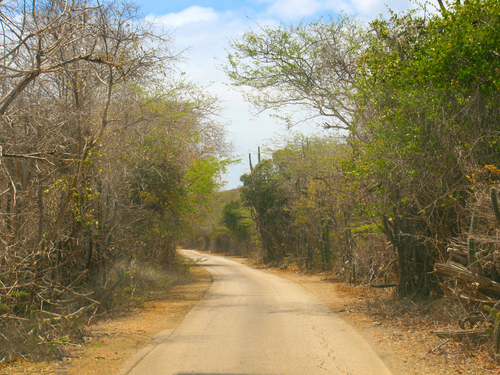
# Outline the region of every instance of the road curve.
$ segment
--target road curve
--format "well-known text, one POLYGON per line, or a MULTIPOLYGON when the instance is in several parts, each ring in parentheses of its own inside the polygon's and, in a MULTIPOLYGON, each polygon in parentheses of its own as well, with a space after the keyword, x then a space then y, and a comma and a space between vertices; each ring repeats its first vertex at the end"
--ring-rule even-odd
POLYGON ((359 334, 312 295, 296 283, 246 266, 219 256, 202 255, 194 251, 184 250, 183 254, 196 260, 213 275, 213 284, 199 303, 191 310, 182 323, 174 332, 167 332, 157 338, 156 342, 128 361, 120 375, 182 375, 186 374, 209 375, 313 375, 317 374, 342 375, 391 375, 390 371, 359 334))

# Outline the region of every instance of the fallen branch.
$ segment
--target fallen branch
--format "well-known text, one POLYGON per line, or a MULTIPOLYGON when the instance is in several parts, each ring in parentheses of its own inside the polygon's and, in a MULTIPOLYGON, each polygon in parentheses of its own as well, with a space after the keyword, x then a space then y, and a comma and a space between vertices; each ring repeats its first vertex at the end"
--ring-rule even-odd
POLYGON ((470 329, 466 330, 446 331, 431 331, 431 333, 443 339, 450 339, 475 338, 488 335, 484 332, 484 329, 470 329))
POLYGON ((445 264, 436 263, 434 266, 434 271, 452 276, 461 280, 477 283, 480 285, 480 288, 498 292, 500 293, 500 284, 486 277, 473 274, 464 267, 453 262, 449 262, 445 264))
POLYGON ((374 285, 376 284, 371 284, 370 287, 375 288, 388 288, 400 286, 397 284, 382 284, 374 285))
POLYGON ((430 349, 428 352, 429 353, 434 353, 434 351, 451 340, 451 339, 447 338, 449 339, 446 339, 441 342, 436 346, 435 347, 430 349))

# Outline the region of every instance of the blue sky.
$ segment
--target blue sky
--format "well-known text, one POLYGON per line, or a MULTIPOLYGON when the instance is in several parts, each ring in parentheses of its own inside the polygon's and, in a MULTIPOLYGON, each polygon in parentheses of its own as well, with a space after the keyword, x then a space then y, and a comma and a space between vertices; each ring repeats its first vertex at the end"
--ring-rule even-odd
POLYGON ((192 6, 197 6, 205 8, 211 8, 218 12, 221 12, 238 9, 244 9, 246 8, 261 11, 264 9, 265 5, 263 1, 233 1, 229 0, 219 1, 210 0, 196 1, 150 1, 142 0, 137 3, 143 5, 141 7, 146 14, 150 13, 163 14, 174 12, 179 12, 192 6))
MULTIPOLYGON (((242 156, 244 163, 233 167, 227 177, 227 188, 235 188, 240 184, 239 176, 248 171, 248 152, 256 152, 258 146, 265 145, 268 139, 287 133, 285 129, 266 113, 256 117, 251 113, 251 109, 238 92, 225 84, 229 81, 219 67, 225 60, 228 39, 236 38, 248 29, 255 28, 257 24, 270 26, 284 23, 297 23, 303 20, 309 21, 316 20, 322 15, 335 15, 342 11, 347 14, 356 15, 367 22, 380 14, 386 14, 386 3, 393 11, 402 11, 414 6, 409 0, 271 0, 230 1, 226 0, 173 1, 138 0, 142 13, 147 17, 161 24, 174 35, 176 47, 180 49, 190 48, 185 56, 188 60, 179 67, 194 82, 208 87, 210 91, 221 99, 225 108, 222 114, 227 125, 227 131, 235 146, 235 154, 242 156)), ((317 127, 305 125, 296 130, 306 133, 318 131, 317 127)))

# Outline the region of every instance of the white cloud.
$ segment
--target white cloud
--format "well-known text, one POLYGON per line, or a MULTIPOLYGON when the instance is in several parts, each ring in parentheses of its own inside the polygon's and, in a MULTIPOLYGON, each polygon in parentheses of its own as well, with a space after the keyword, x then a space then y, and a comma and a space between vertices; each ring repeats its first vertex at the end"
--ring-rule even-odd
POLYGON ((343 12, 347 14, 357 15, 368 20, 374 19, 380 14, 387 14, 387 7, 397 12, 403 10, 415 7, 410 0, 262 0, 259 2, 268 4, 267 13, 283 20, 298 20, 312 16, 323 14, 343 12))
POLYGON ((278 0, 269 8, 269 12, 276 15, 281 18, 290 19, 295 19, 313 15, 319 11, 323 7, 320 1, 314 0, 278 0))
POLYGON ((180 12, 174 13, 170 13, 156 18, 155 21, 164 25, 176 28, 189 24, 203 22, 213 22, 217 21, 219 17, 213 8, 206 8, 198 6, 192 6, 185 9, 180 12))
POLYGON ((413 1, 407 0, 350 0, 353 10, 352 14, 356 14, 362 17, 369 17, 373 19, 377 17, 381 14, 387 15, 387 10, 390 9, 396 12, 416 7, 413 1))

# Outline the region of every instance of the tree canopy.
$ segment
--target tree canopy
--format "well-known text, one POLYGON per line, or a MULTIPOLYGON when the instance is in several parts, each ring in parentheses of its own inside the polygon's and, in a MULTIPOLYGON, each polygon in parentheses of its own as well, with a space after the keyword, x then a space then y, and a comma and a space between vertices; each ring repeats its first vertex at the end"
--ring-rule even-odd
POLYGON ((360 56, 365 45, 365 34, 360 23, 346 15, 336 18, 323 18, 313 23, 301 23, 296 26, 284 24, 276 28, 261 26, 259 31, 248 31, 239 38, 231 41, 231 49, 228 55, 228 62, 223 68, 235 86, 248 88, 252 90, 244 90, 248 100, 260 111, 271 109, 278 110, 283 119, 290 126, 301 121, 318 120, 324 127, 331 128, 350 129, 353 125, 353 117, 359 107, 352 97, 355 92, 353 85, 360 56), (290 108, 303 110, 303 116, 298 118, 291 115, 290 108))
MULTIPOLYGON (((456 248, 468 236, 478 237, 472 218, 487 207, 488 196, 487 187, 497 183, 500 97, 499 42, 498 30, 500 6, 497 0, 473 0, 465 2, 440 3, 439 11, 422 8, 375 19, 367 25, 348 17, 323 18, 316 22, 260 28, 258 32, 250 31, 232 41, 225 70, 235 86, 245 88, 249 99, 259 110, 280 109, 290 126, 302 115, 325 127, 340 127, 346 131, 340 144, 328 146, 335 158, 323 164, 308 164, 304 161, 291 171, 292 160, 306 151, 294 153, 287 147, 274 151, 272 158, 255 167, 251 175, 243 177, 243 191, 264 181, 272 187, 269 191, 259 190, 265 197, 247 199, 257 212, 260 204, 268 199, 275 202, 279 193, 283 217, 298 215, 296 220, 316 206, 322 228, 328 231, 329 246, 339 254, 352 254, 345 272, 370 272, 360 267, 367 253, 383 272, 372 273, 370 277, 392 279, 401 295, 433 295, 441 293, 436 274, 431 274, 434 264, 449 260, 451 247, 456 248), (365 240, 370 231, 372 236, 384 234, 387 246, 365 240), (314 195, 314 186, 321 187, 320 194, 314 195), (291 189, 294 183, 301 188, 291 189)), ((473 248, 473 240, 463 250, 470 255, 464 265, 491 277, 496 277, 487 260, 491 250, 473 248)), ((278 221, 266 225, 266 231, 277 230, 282 245, 299 232, 288 221, 289 231, 278 221)))

